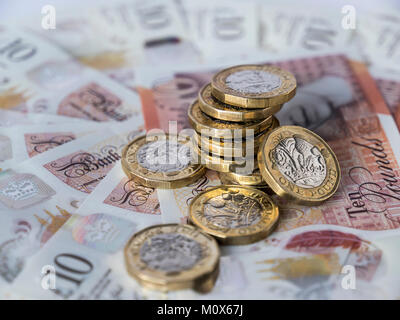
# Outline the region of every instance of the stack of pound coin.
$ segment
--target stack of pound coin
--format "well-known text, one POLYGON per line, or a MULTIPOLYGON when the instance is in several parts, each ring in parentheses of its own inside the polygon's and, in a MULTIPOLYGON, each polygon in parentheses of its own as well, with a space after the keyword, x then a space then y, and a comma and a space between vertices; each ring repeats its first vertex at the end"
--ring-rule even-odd
POLYGON ((198 157, 199 162, 203 164, 208 168, 222 173, 221 177, 224 181, 264 188, 268 186, 262 181, 262 177, 257 169, 257 155, 260 146, 271 131, 279 126, 279 122, 274 115, 281 109, 284 103, 288 101, 296 94, 296 80, 292 74, 275 66, 267 65, 240 65, 223 70, 214 75, 211 82, 203 87, 200 91, 197 100, 193 102, 188 111, 189 120, 195 131, 192 141, 194 154, 198 157))

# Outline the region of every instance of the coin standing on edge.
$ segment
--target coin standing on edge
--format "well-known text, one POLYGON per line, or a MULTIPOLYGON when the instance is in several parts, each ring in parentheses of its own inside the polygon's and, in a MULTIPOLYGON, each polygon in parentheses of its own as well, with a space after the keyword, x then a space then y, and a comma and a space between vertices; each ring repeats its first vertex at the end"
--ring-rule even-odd
POLYGON ((129 274, 136 279, 139 283, 147 288, 164 291, 186 289, 193 289, 202 292, 207 292, 212 289, 218 275, 220 252, 217 242, 211 237, 193 226, 180 224, 164 224, 162 225, 155 225, 144 229, 133 235, 126 245, 124 250, 126 267, 129 274))
POLYGON ((205 136, 214 137, 222 137, 225 139, 234 139, 236 134, 244 138, 249 134, 253 133, 255 135, 267 129, 271 124, 273 120, 272 116, 259 121, 237 122, 232 122, 223 120, 213 119, 201 111, 198 100, 196 100, 189 108, 188 113, 189 121, 196 132, 205 136), (250 132, 251 129, 255 131, 250 132))
POLYGON ((193 199, 189 208, 189 216, 191 223, 198 227, 205 232, 213 236, 224 244, 233 245, 250 244, 265 238, 272 232, 278 221, 279 215, 279 209, 267 194, 257 189, 245 186, 231 185, 223 185, 210 188, 200 194, 193 199))
POLYGON ((277 105, 267 108, 262 109, 258 108, 258 109, 241 108, 236 106, 228 105, 216 99, 211 93, 211 84, 208 84, 202 88, 199 93, 199 106, 202 111, 209 116, 217 119, 222 120, 236 122, 244 122, 248 121, 261 120, 269 117, 279 111, 282 107, 282 105, 277 105))
POLYGON ((129 143, 123 150, 121 163, 124 171, 128 177, 144 186, 156 188, 168 189, 184 187, 198 180, 206 171, 205 167, 200 164, 193 161, 190 138, 188 137, 172 136, 165 133, 160 135, 150 135, 138 137, 129 143))
POLYGON ((290 100, 295 94, 297 85, 295 77, 289 72, 278 67, 269 65, 241 65, 225 69, 215 74, 211 82, 212 88, 212 95, 219 100, 224 103, 244 108, 268 108, 276 105, 280 105, 290 100))
POLYGON ((272 131, 265 140, 259 149, 258 158, 258 163, 262 176, 274 192, 280 196, 305 205, 315 205, 324 201, 333 196, 339 186, 341 174, 339 163, 334 153, 327 143, 320 137, 308 129, 296 126, 282 126, 272 131))

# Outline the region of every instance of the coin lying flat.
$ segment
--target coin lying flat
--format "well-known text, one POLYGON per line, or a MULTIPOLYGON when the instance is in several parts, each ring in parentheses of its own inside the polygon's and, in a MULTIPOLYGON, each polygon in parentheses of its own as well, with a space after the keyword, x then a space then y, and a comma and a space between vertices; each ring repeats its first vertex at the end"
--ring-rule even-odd
POLYGON ((212 87, 212 95, 219 100, 224 103, 244 108, 268 108, 276 105, 280 105, 288 101, 295 95, 296 89, 296 79, 291 73, 278 67, 269 65, 242 65, 229 68, 221 71, 214 75, 211 83, 212 87))
POLYGON ((229 143, 229 147, 222 146, 218 143, 213 144, 213 140, 207 137, 201 138, 197 135, 193 136, 195 142, 201 150, 214 156, 231 157, 245 157, 256 156, 258 151, 259 145, 255 145, 253 140, 248 140, 243 142, 239 141, 233 143, 229 143))
POLYGON ((138 232, 127 243, 124 250, 126 267, 129 274, 137 280, 142 285, 149 288, 164 291, 186 289, 191 288, 202 292, 206 292, 212 289, 218 274, 220 252, 217 243, 213 238, 194 227, 189 225, 173 224, 164 224, 149 227, 138 232))
POLYGON ((190 137, 171 136, 162 134, 163 135, 150 135, 138 137, 128 144, 123 150, 121 163, 124 171, 128 177, 147 187, 169 189, 182 187, 192 183, 199 179, 205 172, 205 167, 193 161, 191 150, 190 137))
POLYGON ((208 152, 213 155, 231 157, 235 156, 236 157, 241 156, 246 157, 250 157, 253 151, 257 156, 257 154, 259 147, 264 140, 267 134, 272 130, 279 126, 279 122, 276 117, 272 116, 273 119, 271 125, 264 131, 256 135, 255 135, 253 139, 227 140, 217 137, 211 138, 207 136, 201 136, 197 134, 193 135, 193 140, 203 151, 208 152))
POLYGON ((226 185, 222 185, 208 189, 194 198, 191 203, 189 209, 189 217, 191 222, 205 232, 213 236, 224 244, 249 244, 260 240, 268 236, 276 225, 279 217, 279 210, 268 195, 257 189, 245 186, 226 185))
POLYGON ((188 113, 189 121, 196 132, 200 133, 204 136, 215 137, 222 137, 225 139, 234 139, 235 135, 239 135, 242 137, 246 137, 246 133, 248 134, 252 133, 255 135, 267 129, 272 124, 272 116, 260 121, 238 122, 233 122, 215 119, 208 116, 200 110, 198 99, 189 108, 188 113), (249 130, 255 130, 252 132, 249 130))
POLYGON ((209 116, 213 118, 223 120, 235 122, 244 122, 248 121, 261 120, 269 117, 279 111, 282 107, 282 105, 277 105, 266 108, 260 109, 241 108, 236 106, 229 105, 219 101, 211 93, 211 84, 206 84, 199 93, 199 106, 202 111, 209 116))
POLYGON ((298 203, 309 205, 314 205, 323 202, 332 196, 336 191, 339 185, 341 175, 339 163, 334 153, 326 142, 320 137, 311 131, 301 127, 295 126, 282 126, 272 131, 265 140, 260 149, 258 155, 259 168, 264 179, 275 193, 298 203))

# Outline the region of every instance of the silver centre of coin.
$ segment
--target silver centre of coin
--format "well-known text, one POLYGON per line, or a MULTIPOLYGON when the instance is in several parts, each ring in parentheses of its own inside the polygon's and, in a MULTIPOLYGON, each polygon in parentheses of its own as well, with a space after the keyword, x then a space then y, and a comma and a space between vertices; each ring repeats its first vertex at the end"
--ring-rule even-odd
POLYGON ((320 186, 326 178, 327 173, 326 162, 319 149, 303 139, 296 137, 283 139, 271 153, 271 160, 276 165, 283 176, 293 183, 300 187, 307 188, 312 188, 320 186))
POLYGON ((265 71, 253 70, 244 70, 242 71, 234 72, 226 78, 226 85, 230 88, 236 91, 243 93, 262 94, 276 89, 280 87, 282 83, 280 77, 274 74, 265 71))
POLYGON ((138 149, 137 156, 137 162, 143 167, 153 172, 162 172, 169 173, 183 170, 189 166, 191 161, 191 155, 190 148, 175 141, 161 140, 145 144, 138 149))
POLYGON ((179 272, 193 268, 202 258, 203 255, 200 243, 184 235, 175 233, 170 233, 166 234, 160 234, 152 237, 143 244, 140 250, 140 259, 147 264, 150 268, 166 272, 179 272))
POLYGON ((260 204, 257 200, 239 193, 228 192, 208 200, 204 207, 204 216, 208 221, 217 226, 224 228, 237 228, 246 227, 257 224, 260 221, 262 208, 260 204))

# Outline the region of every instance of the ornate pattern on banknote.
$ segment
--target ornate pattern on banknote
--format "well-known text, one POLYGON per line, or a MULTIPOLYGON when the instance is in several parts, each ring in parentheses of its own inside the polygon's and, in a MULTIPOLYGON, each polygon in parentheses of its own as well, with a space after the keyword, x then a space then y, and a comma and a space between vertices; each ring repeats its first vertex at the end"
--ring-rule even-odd
POLYGON ((92 153, 81 150, 48 163, 42 166, 45 168, 58 178, 71 187, 77 190, 87 193, 91 193, 98 184, 121 158, 120 154, 115 146, 110 145, 101 148, 98 153, 92 153))
POLYGON ((31 174, 20 173, 15 173, 0 180, 0 203, 4 204, 7 208, 20 209, 28 207, 45 200, 56 194, 56 192, 47 184, 36 176, 31 174))
POLYGON ((111 120, 122 121, 129 118, 129 114, 125 114, 120 112, 122 101, 114 94, 107 89, 95 83, 90 83, 65 97, 61 102, 58 108, 58 114, 67 116, 87 119, 97 121, 107 121, 111 120))
POLYGON ((135 212, 151 214, 161 214, 159 201, 158 199, 156 190, 153 188, 143 186, 127 178, 124 178, 111 193, 103 202, 106 204, 135 212))
POLYGON ((32 157, 36 155, 49 150, 53 148, 76 139, 76 135, 71 132, 58 132, 54 133, 30 133, 24 134, 25 143, 29 157, 32 157))

